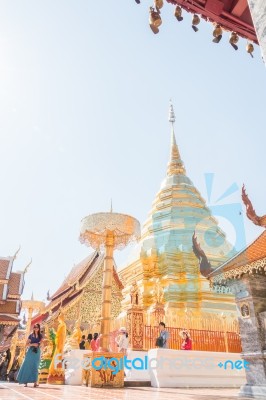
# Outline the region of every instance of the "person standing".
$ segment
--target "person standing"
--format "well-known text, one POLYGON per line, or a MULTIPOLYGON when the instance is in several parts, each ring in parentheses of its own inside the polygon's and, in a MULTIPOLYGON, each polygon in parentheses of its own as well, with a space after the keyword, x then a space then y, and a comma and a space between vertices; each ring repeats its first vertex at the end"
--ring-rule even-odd
POLYGON ((160 340, 160 345, 158 347, 164 348, 168 348, 169 346, 169 333, 165 328, 165 324, 164 322, 160 322, 159 324, 159 328, 160 334, 158 339, 160 340))
POLYGON ((128 333, 126 332, 126 328, 122 327, 123 328, 120 328, 118 337, 115 340, 118 346, 118 352, 120 352, 126 355, 129 343, 128 333))
POLYGON ((87 350, 91 350, 91 342, 93 338, 92 334, 90 333, 89 332, 85 345, 85 349, 87 350))
POLYGON ((192 340, 191 340, 189 332, 186 330, 183 331, 182 330, 180 334, 183 340, 181 347, 182 350, 192 350, 192 340))
POLYGON ((79 344, 79 349, 84 350, 85 350, 85 335, 82 335, 81 342, 79 344))
POLYGON ((99 341, 99 337, 98 333, 94 333, 93 340, 92 338, 90 345, 91 343, 91 350, 94 351, 98 351, 99 349, 100 342, 99 341))
POLYGON ((41 352, 40 349, 40 345, 42 340, 42 336, 40 330, 40 324, 35 324, 33 328, 33 332, 29 336, 26 344, 28 347, 25 357, 18 374, 17 379, 18 383, 23 384, 26 388, 28 383, 34 383, 34 387, 38 387, 38 369, 40 361, 41 352))

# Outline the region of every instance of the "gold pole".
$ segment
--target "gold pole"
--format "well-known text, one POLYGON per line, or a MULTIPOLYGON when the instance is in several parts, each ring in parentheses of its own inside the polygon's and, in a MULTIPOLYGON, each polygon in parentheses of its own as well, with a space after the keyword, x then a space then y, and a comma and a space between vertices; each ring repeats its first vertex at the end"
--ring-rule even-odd
POLYGON ((112 287, 113 260, 114 244, 114 233, 108 230, 106 237, 106 252, 104 262, 103 278, 103 282, 102 289, 103 289, 102 296, 102 307, 101 330, 102 335, 100 341, 100 346, 102 351, 109 351, 110 330, 111 316, 111 309, 112 287))
POLYGON ((30 334, 31 322, 32 320, 33 308, 29 307, 31 308, 28 308, 28 317, 26 329, 25 336, 25 343, 27 342, 29 334, 30 334))
POLYGON ((227 353, 229 352, 228 345, 228 339, 226 329, 226 314, 225 316, 222 312, 223 329, 225 344, 226 351, 227 353))
POLYGON ((13 362, 15 358, 16 350, 18 339, 18 329, 16 329, 16 331, 12 338, 11 344, 10 348, 11 356, 8 366, 7 371, 7 373, 9 373, 11 368, 13 364, 13 362))

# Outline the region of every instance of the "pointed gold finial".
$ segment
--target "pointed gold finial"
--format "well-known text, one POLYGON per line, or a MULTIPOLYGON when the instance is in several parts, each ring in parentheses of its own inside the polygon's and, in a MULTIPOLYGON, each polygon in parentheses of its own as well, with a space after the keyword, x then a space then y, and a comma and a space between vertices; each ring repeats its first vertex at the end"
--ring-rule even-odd
POLYGON ((170 98, 169 116, 169 122, 173 124, 172 125, 174 124, 175 120, 175 115, 173 106, 172 101, 170 98))
POLYGON ((113 212, 112 201, 112 197, 111 199, 111 203, 110 212, 112 213, 113 212))
POLYGON ((32 293, 31 300, 34 301, 33 291, 32 293))
POLYGON ((176 141, 174 130, 175 116, 173 105, 170 99, 169 118, 168 118, 171 125, 171 145, 170 160, 168 164, 167 174, 168 176, 173 175, 180 174, 185 175, 186 173, 184 165, 182 160, 181 159, 178 147, 176 141))

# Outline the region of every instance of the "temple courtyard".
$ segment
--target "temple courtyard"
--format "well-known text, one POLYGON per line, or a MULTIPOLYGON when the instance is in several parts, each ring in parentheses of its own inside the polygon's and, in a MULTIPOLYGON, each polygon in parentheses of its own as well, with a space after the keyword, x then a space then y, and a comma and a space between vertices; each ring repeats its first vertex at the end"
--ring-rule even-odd
POLYGON ((204 388, 193 388, 189 389, 179 388, 163 388, 141 387, 130 387, 119 389, 105 388, 107 389, 89 388, 84 386, 42 385, 37 388, 21 386, 15 383, 2 382, 0 385, 0 400, 18 400, 22 399, 35 400, 70 400, 77 398, 80 400, 91 399, 104 400, 108 399, 129 400, 139 398, 144 400, 152 398, 154 400, 158 399, 171 400, 174 398, 181 400, 218 400, 241 399, 238 395, 239 389, 225 388, 214 388, 210 389, 204 388))

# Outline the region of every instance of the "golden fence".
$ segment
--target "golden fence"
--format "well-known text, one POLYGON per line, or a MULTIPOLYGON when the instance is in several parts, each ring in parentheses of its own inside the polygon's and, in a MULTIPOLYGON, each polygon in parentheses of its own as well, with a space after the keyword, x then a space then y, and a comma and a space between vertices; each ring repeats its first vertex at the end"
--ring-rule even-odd
MULTIPOLYGON (((242 350, 241 346, 241 342, 239 334, 235 332, 229 332, 211 331, 203 330, 191 329, 189 330, 192 342, 192 350, 204 351, 219 352, 223 352, 240 353, 242 350)), ((155 347, 155 343, 156 339, 159 335, 159 326, 144 326, 144 350, 148 350, 155 347)), ((181 350, 182 339, 180 335, 180 331, 182 331, 182 328, 166 328, 170 335, 169 344, 169 348, 181 350)))

